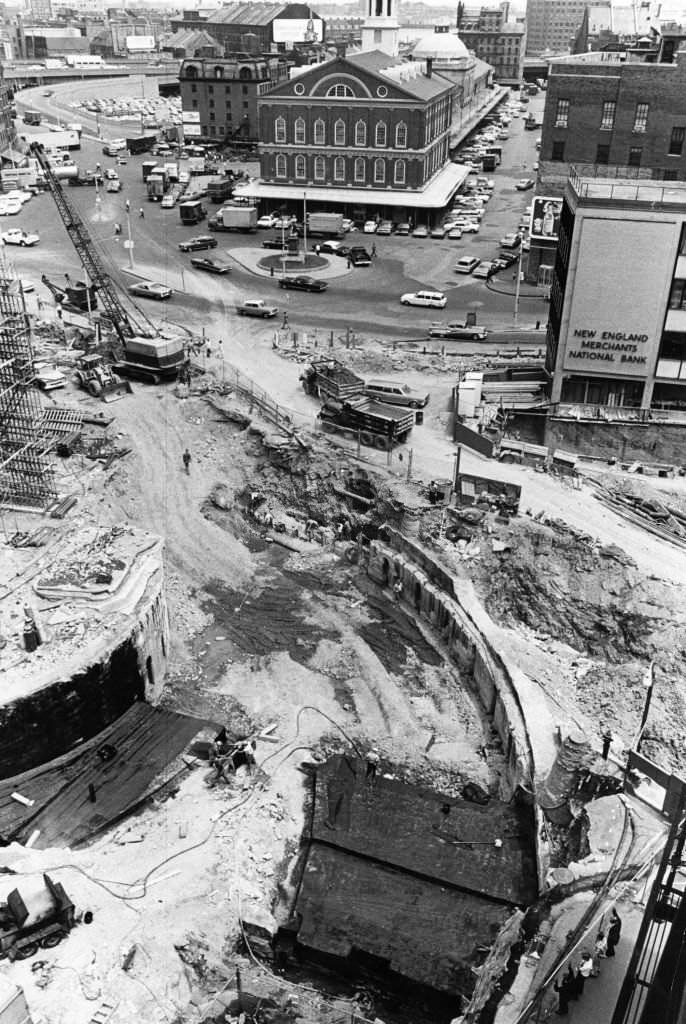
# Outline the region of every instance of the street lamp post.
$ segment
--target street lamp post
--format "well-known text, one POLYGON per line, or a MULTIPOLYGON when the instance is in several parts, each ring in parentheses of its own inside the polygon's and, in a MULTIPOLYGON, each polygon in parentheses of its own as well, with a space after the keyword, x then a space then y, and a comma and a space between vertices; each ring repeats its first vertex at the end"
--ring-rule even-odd
POLYGON ((307 252, 307 200, 306 191, 303 194, 304 199, 303 208, 303 244, 304 248, 303 259, 303 266, 306 266, 307 252))
POLYGON ((516 273, 516 281, 514 305, 514 316, 513 323, 516 328, 518 324, 519 303, 520 295, 521 269, 521 259, 522 251, 520 242, 520 245, 516 265, 517 270, 516 273))
POLYGON ((125 203, 127 230, 127 244, 129 263, 129 268, 133 269, 134 265, 133 258, 133 244, 131 234, 130 202, 128 199, 127 199, 125 203))

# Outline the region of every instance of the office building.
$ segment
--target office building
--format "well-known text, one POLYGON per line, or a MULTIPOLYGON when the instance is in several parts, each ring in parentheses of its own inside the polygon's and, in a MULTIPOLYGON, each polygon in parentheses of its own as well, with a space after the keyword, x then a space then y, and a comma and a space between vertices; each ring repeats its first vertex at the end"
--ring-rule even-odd
POLYGON ((496 83, 519 85, 523 79, 523 70, 527 33, 526 25, 523 19, 511 17, 509 0, 503 0, 498 7, 472 10, 466 8, 458 13, 458 34, 468 50, 481 60, 491 65, 496 83))
POLYGON ((271 2, 225 4, 211 12, 195 10, 184 11, 181 17, 171 18, 172 31, 203 29, 223 46, 225 55, 240 54, 250 54, 255 56, 271 52, 289 50, 299 44, 320 43, 324 38, 325 24, 307 4, 283 4, 271 2))
POLYGON ((527 0, 526 9, 527 40, 526 47, 526 55, 539 55, 543 53, 558 54, 570 53, 573 41, 583 21, 588 0, 527 0))

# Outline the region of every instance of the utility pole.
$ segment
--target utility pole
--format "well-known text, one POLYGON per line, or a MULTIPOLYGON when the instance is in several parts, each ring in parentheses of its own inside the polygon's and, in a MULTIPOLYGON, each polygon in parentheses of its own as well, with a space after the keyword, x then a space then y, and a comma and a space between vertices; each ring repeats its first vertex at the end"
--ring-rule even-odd
POLYGON ((129 268, 134 269, 133 254, 133 243, 131 235, 130 201, 127 199, 125 203, 127 230, 127 244, 129 263, 129 268))
POLYGON ((304 198, 303 209, 303 244, 304 248, 303 261, 303 265, 306 266, 307 250, 307 199, 306 192, 303 193, 304 198))
POLYGON ((517 267, 516 276, 515 298, 514 305, 514 326, 516 327, 518 324, 519 302, 520 294, 521 268, 521 259, 522 251, 520 243, 516 266, 517 267))

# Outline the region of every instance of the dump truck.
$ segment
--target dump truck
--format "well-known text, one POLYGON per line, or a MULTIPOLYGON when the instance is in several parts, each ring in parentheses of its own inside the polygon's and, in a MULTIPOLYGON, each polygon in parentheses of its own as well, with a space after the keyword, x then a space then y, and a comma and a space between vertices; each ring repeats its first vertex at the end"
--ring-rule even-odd
POLYGON ((157 141, 157 134, 150 134, 137 137, 127 137, 125 141, 126 143, 126 148, 131 155, 136 155, 146 152, 150 152, 157 141))
POLYGON ((60 882, 54 882, 47 874, 43 874, 43 884, 31 886, 27 879, 23 884, 24 896, 16 889, 11 890, 4 901, 0 901, 0 958, 6 957, 12 961, 26 959, 34 955, 41 948, 54 948, 67 935, 74 925, 74 906, 60 882))
POLYGON ((329 398, 340 401, 363 394, 365 386, 365 381, 335 359, 322 359, 313 361, 305 367, 300 377, 305 392, 309 395, 315 395, 323 400, 329 398))
POLYGON ((233 193, 233 180, 229 178, 223 178, 214 181, 210 181, 208 187, 208 195, 210 202, 217 205, 223 203, 232 197, 233 193))
POLYGON ((386 450, 406 440, 415 422, 415 412, 401 407, 387 405, 364 396, 353 396, 348 400, 340 401, 330 398, 325 401, 318 416, 323 433, 339 433, 366 446, 386 450))
POLYGON ((208 227, 212 230, 225 231, 255 232, 257 228, 257 208, 250 206, 224 206, 208 220, 208 227))
POLYGON ((158 165, 155 169, 150 172, 146 181, 148 199, 155 202, 160 201, 167 190, 169 183, 169 177, 165 168, 158 165))
POLYGON ((121 379, 99 353, 92 353, 81 357, 76 363, 76 380, 79 386, 88 392, 91 396, 100 398, 105 402, 112 402, 131 392, 131 386, 129 382, 121 379))

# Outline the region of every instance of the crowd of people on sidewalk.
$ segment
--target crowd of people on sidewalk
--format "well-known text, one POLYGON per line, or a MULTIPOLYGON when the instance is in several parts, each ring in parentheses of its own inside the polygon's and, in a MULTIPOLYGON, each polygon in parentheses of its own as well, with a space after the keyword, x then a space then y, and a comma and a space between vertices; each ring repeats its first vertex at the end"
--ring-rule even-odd
POLYGON ((586 983, 591 979, 599 977, 602 959, 615 956, 615 949, 620 939, 622 924, 617 911, 613 907, 607 929, 598 931, 593 949, 583 949, 576 964, 570 961, 564 971, 560 971, 553 987, 558 995, 557 1015, 564 1016, 569 1013, 569 1003, 582 997, 586 983))

